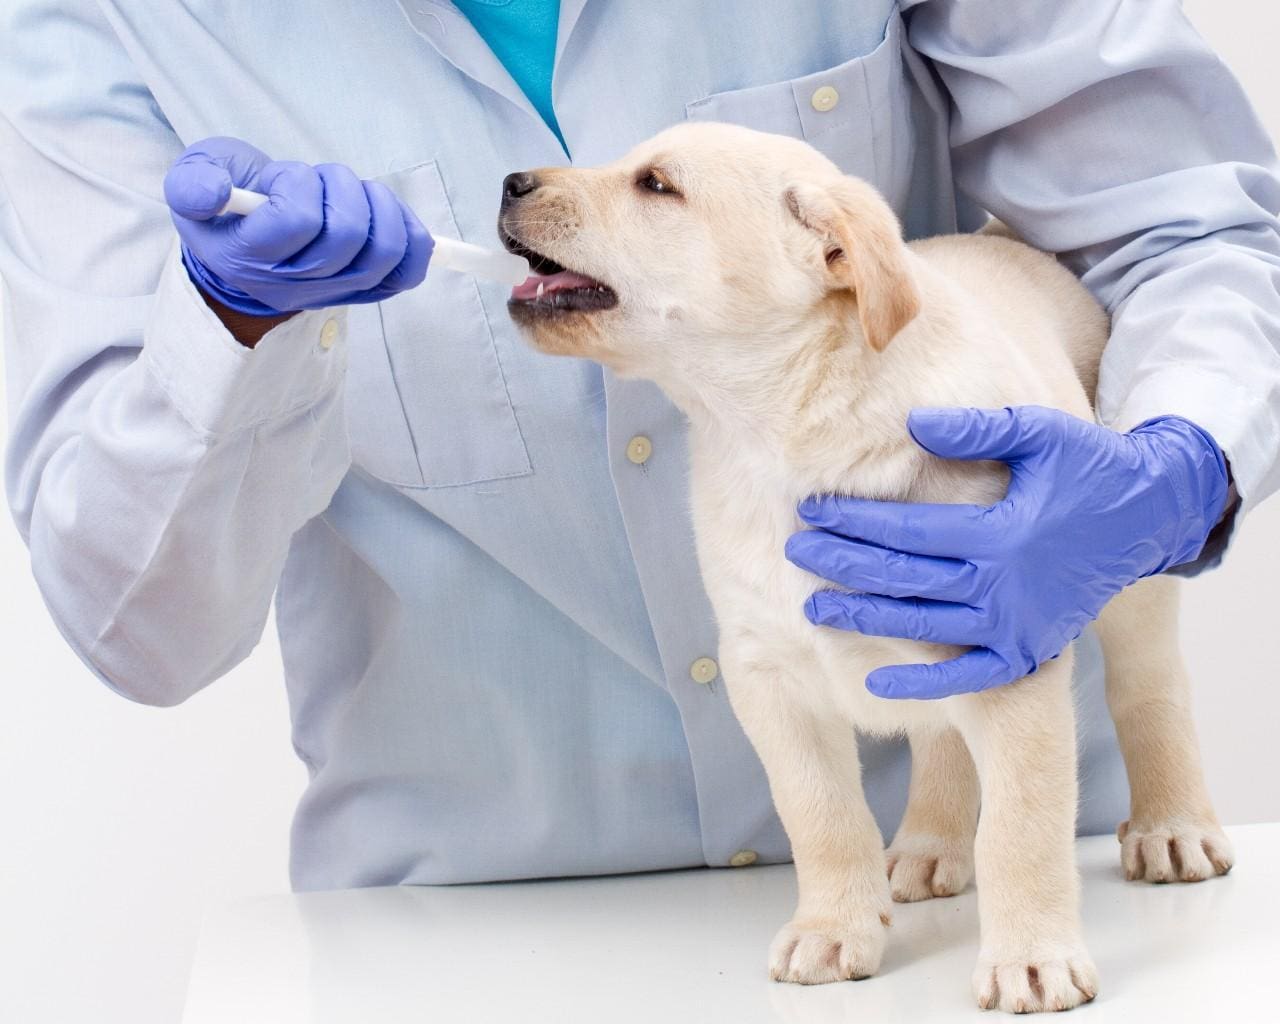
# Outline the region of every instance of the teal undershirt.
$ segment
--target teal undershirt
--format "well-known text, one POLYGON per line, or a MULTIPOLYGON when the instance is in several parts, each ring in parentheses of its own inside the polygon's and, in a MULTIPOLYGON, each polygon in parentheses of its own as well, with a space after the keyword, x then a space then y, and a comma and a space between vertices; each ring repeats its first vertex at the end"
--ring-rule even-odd
POLYGON ((566 149, 552 106, 551 86, 558 27, 559 0, 454 0, 456 6, 468 19, 566 149))

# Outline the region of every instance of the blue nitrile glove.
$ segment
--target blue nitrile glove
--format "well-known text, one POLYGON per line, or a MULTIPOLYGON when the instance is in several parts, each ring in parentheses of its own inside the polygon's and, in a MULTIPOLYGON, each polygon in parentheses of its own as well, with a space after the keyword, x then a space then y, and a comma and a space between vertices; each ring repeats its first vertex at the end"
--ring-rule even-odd
POLYGON ((191 278, 205 294, 240 313, 261 316, 354 303, 377 302, 423 281, 434 243, 419 220, 384 184, 361 180, 347 167, 335 164, 309 165, 296 162, 274 162, 253 146, 234 138, 214 137, 189 146, 167 173, 163 189, 182 243, 183 260, 191 278), (228 200, 233 185, 267 194, 270 201, 246 216, 215 216, 228 200))
POLYGON ((1212 437, 1191 422, 1174 416, 1154 418, 1123 434, 1046 407, 1026 406, 1002 409, 916 409, 907 426, 916 443, 941 458, 1007 461, 1012 474, 1006 497, 994 506, 895 503, 827 496, 806 499, 799 507, 800 518, 817 528, 790 536, 786 556, 800 567, 860 593, 824 590, 814 593, 804 609, 811 622, 868 634, 970 646, 974 649, 941 663, 887 666, 870 672, 865 684, 874 695, 897 698, 934 698, 985 689, 1019 679, 1061 652, 1121 589, 1139 579, 1196 558, 1223 511, 1228 490, 1227 464, 1212 437))

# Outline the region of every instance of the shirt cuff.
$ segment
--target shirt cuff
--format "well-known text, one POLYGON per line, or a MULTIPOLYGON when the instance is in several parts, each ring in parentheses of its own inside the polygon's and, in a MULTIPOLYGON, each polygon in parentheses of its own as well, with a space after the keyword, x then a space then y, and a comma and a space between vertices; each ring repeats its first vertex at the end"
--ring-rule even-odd
POLYGON ((233 337, 192 284, 176 243, 164 267, 144 333, 142 359, 191 427, 210 439, 279 419, 312 406, 339 387, 345 376, 347 317, 346 307, 301 312, 267 332, 253 349, 243 345, 233 337))
POLYGON ((1138 381, 1114 409, 1099 398, 1098 418, 1103 425, 1124 433, 1146 420, 1172 414, 1190 421, 1213 437, 1227 460, 1232 485, 1223 517, 1211 531, 1198 558, 1169 570, 1178 575, 1192 576, 1218 565, 1229 547, 1237 524, 1266 493, 1265 484, 1280 449, 1280 423, 1269 403, 1236 380, 1201 368, 1183 367, 1159 371, 1138 381))

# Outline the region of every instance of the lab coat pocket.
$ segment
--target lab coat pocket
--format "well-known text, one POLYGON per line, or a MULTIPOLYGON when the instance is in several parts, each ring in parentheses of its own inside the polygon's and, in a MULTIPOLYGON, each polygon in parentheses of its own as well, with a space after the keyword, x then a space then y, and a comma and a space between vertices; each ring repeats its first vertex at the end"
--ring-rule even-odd
POLYGON ((844 173, 855 175, 875 185, 898 210, 905 201, 909 184, 913 145, 909 85, 902 60, 903 21, 896 7, 890 14, 881 42, 870 52, 833 67, 789 80, 716 93, 686 104, 687 119, 725 122, 802 139, 829 157, 844 173))
MULTIPOLYGON (((354 463, 378 478, 405 488, 457 486, 525 475, 532 469, 476 282, 465 275, 431 267, 423 285, 378 304, 352 307, 349 316, 351 347, 347 386, 347 417, 354 463)), ((378 177, 417 214, 432 235, 460 237, 438 164, 429 162, 378 177)))

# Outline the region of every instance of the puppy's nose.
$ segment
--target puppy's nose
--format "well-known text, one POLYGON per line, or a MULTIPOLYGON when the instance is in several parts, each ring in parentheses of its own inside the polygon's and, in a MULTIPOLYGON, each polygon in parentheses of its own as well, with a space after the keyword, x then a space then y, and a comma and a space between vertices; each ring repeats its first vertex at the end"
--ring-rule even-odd
POLYGON ((526 196, 540 186, 540 182, 535 174, 531 172, 516 172, 506 176, 503 183, 503 201, 504 205, 526 196))

